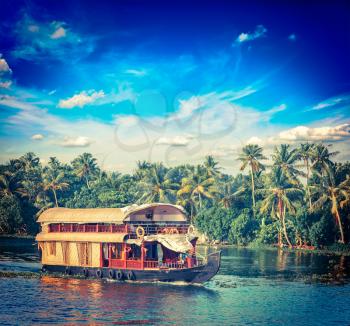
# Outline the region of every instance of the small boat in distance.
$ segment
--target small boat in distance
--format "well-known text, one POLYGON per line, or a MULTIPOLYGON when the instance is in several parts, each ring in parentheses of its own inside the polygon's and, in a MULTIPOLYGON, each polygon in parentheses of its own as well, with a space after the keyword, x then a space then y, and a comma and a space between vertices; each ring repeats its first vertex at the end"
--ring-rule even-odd
POLYGON ((194 235, 194 228, 188 222, 185 210, 180 206, 161 203, 141 205, 133 205, 122 208, 102 208, 84 209, 52 208, 45 211, 39 216, 38 221, 41 226, 41 231, 36 237, 41 255, 43 272, 64 273, 68 275, 82 275, 86 277, 105 278, 135 281, 151 281, 201 283, 208 281, 217 273, 220 267, 220 251, 210 254, 202 259, 196 251, 197 236, 194 235))

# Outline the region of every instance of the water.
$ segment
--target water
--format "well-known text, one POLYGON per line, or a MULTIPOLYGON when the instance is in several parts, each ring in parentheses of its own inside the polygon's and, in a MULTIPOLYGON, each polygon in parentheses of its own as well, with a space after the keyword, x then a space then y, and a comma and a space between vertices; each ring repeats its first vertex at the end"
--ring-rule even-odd
MULTIPOLYGON (((106 281, 45 277, 28 279, 23 277, 7 278, 0 278, 0 291, 3 295, 0 306, 0 325, 58 324, 65 325, 88 324, 103 325, 251 325, 350 325, 350 286, 348 277, 350 273, 350 257, 324 255, 296 252, 280 252, 276 250, 256 250, 227 248, 223 250, 221 271, 214 279, 203 286, 151 283, 122 283, 106 281)), ((21 271, 39 271, 40 266, 36 250, 32 240, 0 239, 0 270, 21 271)))

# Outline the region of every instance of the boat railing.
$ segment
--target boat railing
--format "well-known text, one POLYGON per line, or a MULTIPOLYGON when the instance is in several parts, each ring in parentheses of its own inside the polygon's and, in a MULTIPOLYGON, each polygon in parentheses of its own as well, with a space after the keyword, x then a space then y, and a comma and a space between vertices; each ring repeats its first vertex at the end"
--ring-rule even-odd
POLYGON ((132 233, 136 233, 136 228, 139 226, 143 227, 145 231, 145 235, 164 234, 187 234, 188 232, 189 225, 185 224, 166 224, 162 225, 146 224, 137 224, 133 225, 129 225, 132 233))
POLYGON ((144 268, 158 268, 158 261, 144 261, 144 268))
POLYGON ((135 269, 141 269, 142 267, 142 262, 139 260, 126 260, 126 268, 135 269))
POLYGON ((58 223, 54 224, 49 224, 49 232, 94 232, 129 233, 132 235, 136 235, 136 230, 139 225, 144 228, 145 235, 164 234, 187 234, 189 225, 185 224, 168 224, 164 225, 144 224, 125 224, 121 225, 107 224, 90 224, 62 223, 58 223))
POLYGON ((185 263, 179 262, 167 262, 149 261, 144 261, 144 268, 158 269, 170 269, 168 268, 177 269, 182 269, 186 267, 185 263))
POLYGON ((110 266, 116 268, 124 268, 125 266, 125 261, 120 259, 111 259, 110 262, 110 266))
MULTIPOLYGON (((184 261, 171 261, 167 262, 151 261, 144 261, 144 268, 152 268, 169 269, 167 268, 176 269, 181 269, 189 267, 189 264, 184 261)), ((201 259, 194 258, 192 261, 191 267, 196 267, 198 266, 203 265, 204 261, 201 259)))
POLYGON ((141 260, 137 259, 130 259, 126 260, 120 259, 110 259, 110 263, 109 266, 115 268, 141 269, 143 268, 148 269, 182 269, 190 267, 195 267, 199 266, 203 264, 203 260, 198 258, 193 258, 191 264, 188 264, 188 262, 182 261, 172 261, 162 262, 155 260, 147 260, 143 261, 143 266, 141 260))
POLYGON ((75 224, 69 223, 67 224, 53 224, 49 225, 49 232, 101 232, 109 233, 107 232, 116 233, 125 233, 131 232, 130 227, 129 225, 115 225, 109 224, 111 225, 95 224, 75 224))

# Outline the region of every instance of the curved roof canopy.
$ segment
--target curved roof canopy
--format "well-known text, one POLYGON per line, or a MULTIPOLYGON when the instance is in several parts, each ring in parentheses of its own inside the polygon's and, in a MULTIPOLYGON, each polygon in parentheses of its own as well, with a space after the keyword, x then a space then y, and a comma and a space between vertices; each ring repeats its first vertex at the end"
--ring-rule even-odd
POLYGON ((187 222, 187 219, 185 211, 181 206, 163 203, 151 203, 153 204, 133 205, 122 208, 101 208, 75 209, 58 207, 45 210, 39 217, 37 221, 40 223, 102 223, 123 224, 124 221, 156 221, 169 222, 174 221, 187 222), (152 217, 145 217, 148 212, 152 212, 152 217))

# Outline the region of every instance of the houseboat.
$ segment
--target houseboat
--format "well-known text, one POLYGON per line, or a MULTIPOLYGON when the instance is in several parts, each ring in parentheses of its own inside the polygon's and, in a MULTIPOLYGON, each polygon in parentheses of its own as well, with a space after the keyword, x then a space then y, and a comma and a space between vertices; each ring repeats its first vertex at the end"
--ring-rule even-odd
POLYGON ((45 211, 37 218, 42 230, 36 237, 42 262, 42 271, 48 273, 64 273, 68 275, 81 275, 85 277, 105 278, 134 281, 162 281, 167 282, 182 281, 190 283, 202 283, 208 281, 218 272, 220 265, 220 252, 211 253, 206 257, 201 257, 196 251, 196 238, 193 226, 188 223, 185 210, 180 206, 160 203, 143 205, 134 205, 122 208, 104 208, 84 209, 52 208, 45 211))

